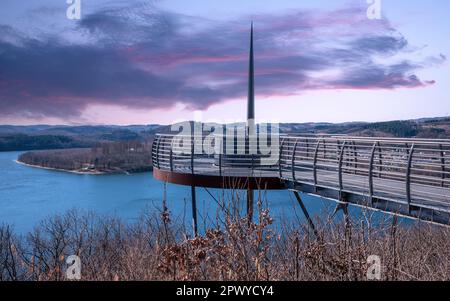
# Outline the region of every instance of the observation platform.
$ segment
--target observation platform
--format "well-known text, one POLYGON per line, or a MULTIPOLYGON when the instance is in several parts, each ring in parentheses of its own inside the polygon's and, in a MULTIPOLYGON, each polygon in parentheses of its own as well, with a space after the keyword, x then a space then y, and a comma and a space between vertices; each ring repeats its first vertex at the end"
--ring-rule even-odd
POLYGON ((263 165, 251 155, 233 155, 233 164, 225 164, 224 154, 208 154, 196 151, 202 147, 204 137, 188 136, 189 145, 179 145, 180 135, 156 135, 153 145, 152 154, 155 178, 165 182, 196 187, 227 189, 275 190, 286 189, 330 199, 345 205, 350 204, 435 223, 450 225, 450 140, 373 138, 340 136, 316 136, 290 135, 280 136, 278 147, 274 148, 276 160, 271 164, 263 165))

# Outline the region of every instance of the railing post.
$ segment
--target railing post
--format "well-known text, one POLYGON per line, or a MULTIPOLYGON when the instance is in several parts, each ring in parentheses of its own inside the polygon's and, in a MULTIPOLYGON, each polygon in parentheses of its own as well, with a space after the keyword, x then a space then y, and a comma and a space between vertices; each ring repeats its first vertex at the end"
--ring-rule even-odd
POLYGON ((377 142, 375 142, 372 149, 370 158, 369 167, 369 175, 368 173, 369 181, 369 190, 370 202, 373 207, 373 197, 374 193, 373 184, 373 166, 376 148, 377 146, 377 142))
POLYGON ((316 237, 316 238, 320 238, 319 233, 316 229, 314 223, 309 214, 304 203, 299 194, 297 191, 293 191, 294 195, 296 198, 308 222, 311 229, 316 237))
POLYGON ((342 166, 344 154, 345 149, 347 141, 344 141, 340 150, 339 159, 338 175, 339 181, 339 187, 340 201, 341 199, 341 195, 343 188, 343 183, 342 170, 342 166))
POLYGON ((315 152, 314 151, 313 168, 313 173, 314 185, 316 188, 317 184, 317 166, 318 152, 320 145, 321 140, 319 139, 316 145, 315 152))
MULTIPOLYGON (((191 200, 192 208, 193 228, 195 238, 198 234, 197 217, 196 196, 196 188, 195 183, 193 178, 193 182, 191 185, 191 200)), ((192 129, 191 134, 191 172, 193 176, 195 172, 194 167, 194 151, 195 147, 194 143, 194 129, 192 129)))
POLYGON ((378 140, 377 144, 379 153, 378 158, 379 156, 379 165, 378 169, 379 169, 378 177, 381 178, 382 176, 382 166, 383 164, 382 157, 383 159, 382 155, 382 151, 381 146, 378 140))
POLYGON ((358 155, 356 146, 355 141, 352 141, 353 151, 354 162, 354 166, 355 170, 354 169, 354 174, 357 174, 358 164, 358 155))
POLYGON ((170 149, 170 159, 169 157, 170 161, 169 161, 170 163, 170 170, 172 173, 174 169, 173 166, 173 137, 171 138, 170 149))
POLYGON ((441 168, 442 173, 441 174, 441 187, 444 187, 445 185, 446 172, 445 163, 445 155, 444 153, 442 144, 439 145, 440 150, 440 154, 441 168))
POLYGON ((292 156, 291 168, 292 170, 292 177, 294 182, 296 181, 295 172, 295 157, 296 151, 298 144, 298 139, 296 139, 296 141, 294 145, 292 156))
POLYGON ((170 152, 170 171, 172 172, 174 171, 173 164, 173 151, 171 147, 170 152))
POLYGON ((223 154, 219 153, 219 176, 222 176, 222 155, 223 154))
POLYGON ((285 140, 285 138, 283 138, 281 142, 281 143, 279 151, 279 177, 282 178, 282 159, 283 147, 285 140))
POLYGON ((156 150, 156 158, 157 168, 160 169, 160 162, 159 158, 160 148, 161 136, 158 136, 158 138, 156 150))
POLYGON ((406 197, 409 209, 408 208, 410 214, 411 211, 411 176, 410 178, 411 173, 412 161, 414 153, 415 144, 413 143, 409 152, 408 157, 407 167, 406 174, 406 197))
POLYGON ((157 165, 156 159, 157 153, 156 151, 158 139, 158 135, 155 135, 154 141, 152 143, 152 166, 156 168, 157 167, 156 163, 157 165))
POLYGON ((193 233, 196 238, 198 234, 198 225, 197 216, 196 197, 196 188, 193 184, 191 187, 191 192, 192 210, 192 215, 193 221, 192 219, 193 225, 193 233))
POLYGON ((191 133, 191 159, 190 157, 191 161, 191 171, 193 175, 194 173, 194 135, 195 134, 191 133))
POLYGON ((254 156, 252 153, 251 158, 251 162, 252 176, 254 172, 254 156))
POLYGON ((220 143, 219 160, 219 176, 222 176, 222 158, 223 154, 225 151, 225 146, 224 139, 225 141, 225 137, 223 134, 221 141, 220 139, 220 143))
POLYGON ((307 138, 305 139, 306 149, 306 158, 309 158, 309 139, 307 138))

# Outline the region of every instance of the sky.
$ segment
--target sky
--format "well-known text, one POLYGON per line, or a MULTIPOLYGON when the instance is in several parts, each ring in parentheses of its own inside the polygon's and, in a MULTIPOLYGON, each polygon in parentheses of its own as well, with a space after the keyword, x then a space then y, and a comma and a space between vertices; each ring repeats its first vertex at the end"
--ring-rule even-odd
POLYGON ((323 122, 378 121, 450 116, 450 101, 447 91, 450 86, 450 68, 448 62, 450 51, 450 2, 446 0, 302 0, 236 0, 218 1, 196 0, 157 0, 135 1, 79 0, 81 9, 80 19, 68 19, 66 10, 72 5, 64 0, 2 0, 0 4, 0 124, 28 125, 33 124, 169 124, 185 120, 225 123, 243 121, 246 115, 247 79, 250 23, 254 24, 256 118, 258 122, 323 122), (368 18, 367 11, 372 1, 380 1, 380 19, 368 18))

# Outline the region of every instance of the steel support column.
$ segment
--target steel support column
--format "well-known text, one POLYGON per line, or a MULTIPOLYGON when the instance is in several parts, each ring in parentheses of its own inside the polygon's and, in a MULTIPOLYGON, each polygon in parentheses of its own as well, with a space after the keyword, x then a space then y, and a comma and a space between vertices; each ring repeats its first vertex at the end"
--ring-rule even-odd
POLYGON ((406 173, 406 198, 408 205, 409 209, 408 209, 410 214, 411 212, 411 173, 412 161, 414 153, 415 147, 414 143, 413 143, 410 150, 408 155, 408 159, 406 173))
POLYGON ((318 142, 317 142, 314 154, 313 163, 313 177, 315 189, 317 192, 317 183, 318 185, 317 176, 317 168, 318 154, 319 148, 321 141, 322 140, 318 140, 318 142))
POLYGON ((345 226, 346 235, 348 238, 350 234, 351 236, 351 223, 348 210, 348 203, 338 203, 332 215, 332 219, 341 209, 343 211, 345 226))
POLYGON ((248 190, 247 188, 247 215, 248 221, 250 224, 253 220, 253 216, 254 200, 254 190, 249 188, 248 190))
POLYGON ((297 139, 294 145, 292 154, 291 167, 292 177, 294 182, 296 181, 295 172, 295 157, 298 144, 298 139, 297 139))
MULTIPOLYGON (((193 226, 193 230, 194 236, 198 236, 198 225, 197 216, 196 195, 196 189, 195 185, 191 185, 191 200, 192 210, 193 226)), ((194 148, 195 139, 194 134, 194 130, 192 127, 191 138, 191 172, 193 176, 195 174, 194 165, 194 154, 195 146, 194 148)))
POLYGON ((285 140, 284 137, 281 142, 281 143, 279 151, 279 177, 282 178, 282 162, 283 148, 285 140))
POLYGON ((441 183, 441 187, 445 187, 446 170, 445 165, 445 155, 442 144, 439 145, 440 153, 441 171, 442 171, 441 178, 442 179, 441 183))
POLYGON ((170 159, 169 157, 170 171, 172 172, 174 171, 173 160, 173 137, 171 140, 170 151, 170 155, 169 153, 170 159))
POLYGON ((342 201, 343 197, 342 198, 343 184, 343 178, 342 171, 343 159, 347 141, 344 141, 340 150, 339 156, 338 169, 338 174, 339 192, 339 200, 342 201))
POLYGON ((300 196, 298 192, 297 191, 293 191, 294 195, 296 198, 308 222, 311 229, 316 237, 317 238, 319 238, 319 234, 315 227, 315 226, 300 196))
POLYGON ((373 205, 374 186, 373 184, 373 168, 375 155, 377 144, 377 142, 375 142, 372 149, 370 157, 369 168, 368 176, 369 184, 369 191, 370 203, 372 207, 373 205))
POLYGON ((192 209, 193 227, 193 233, 195 237, 198 235, 198 226, 197 215, 196 196, 196 188, 195 186, 191 186, 191 193, 192 209))
POLYGON ((383 163, 383 158, 381 146, 379 142, 375 142, 377 143, 378 151, 379 152, 378 155, 378 162, 379 166, 378 167, 379 171, 378 176, 380 178, 382 178, 382 174, 383 168, 382 169, 383 163))
POLYGON ((158 170, 160 167, 160 162, 159 158, 160 148, 161 136, 158 136, 157 138, 156 155, 156 161, 157 165, 156 163, 158 170))

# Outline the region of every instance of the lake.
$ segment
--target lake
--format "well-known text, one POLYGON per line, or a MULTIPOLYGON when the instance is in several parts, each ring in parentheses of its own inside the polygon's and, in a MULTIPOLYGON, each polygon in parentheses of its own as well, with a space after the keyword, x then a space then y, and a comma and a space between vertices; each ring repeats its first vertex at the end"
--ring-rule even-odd
MULTIPOLYGON (((63 213, 71 209, 79 209, 83 211, 91 211, 101 215, 112 215, 117 216, 128 222, 132 222, 145 210, 153 210, 157 212, 161 208, 164 194, 164 184, 154 179, 151 172, 127 175, 123 174, 99 175, 82 175, 59 171, 55 171, 25 166, 14 162, 22 152, 0 152, 0 223, 6 223, 14 226, 15 231, 19 233, 25 233, 31 230, 41 220, 58 213, 63 213)), ((293 195, 288 191, 267 191, 265 199, 269 206, 271 214, 276 223, 281 220, 295 220, 304 218, 300 209, 293 195)), ((166 188, 167 203, 173 219, 177 219, 191 225, 190 188, 181 186, 168 184, 166 188)), ((204 217, 214 219, 218 209, 218 205, 208 192, 202 188, 197 188, 197 204, 200 220, 204 217)), ((304 202, 312 216, 325 212, 331 213, 336 203, 319 198, 303 195, 304 202)), ((217 199, 224 194, 222 190, 208 190, 217 199)), ((357 214, 361 211, 356 208, 351 208, 351 214, 357 214)), ((244 191, 241 199, 245 200, 244 191)), ((202 225, 198 223, 201 230, 202 225)))

